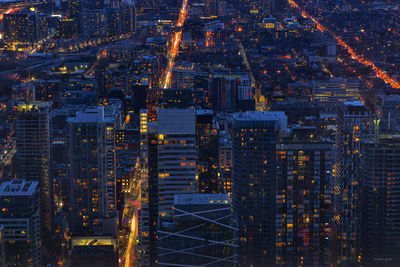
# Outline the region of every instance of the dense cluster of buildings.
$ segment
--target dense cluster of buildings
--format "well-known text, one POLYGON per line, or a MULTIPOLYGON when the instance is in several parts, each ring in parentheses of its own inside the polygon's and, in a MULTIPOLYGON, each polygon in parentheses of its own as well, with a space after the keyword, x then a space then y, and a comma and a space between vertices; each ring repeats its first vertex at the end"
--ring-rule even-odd
MULTIPOLYGON (((106 1, 68 0, 27 2, 13 1, 0 5, 0 173, 0 267, 85 266, 383 266, 400 266, 400 97, 396 91, 395 70, 388 76, 378 68, 388 63, 364 64, 368 59, 358 60, 344 42, 352 37, 336 28, 324 28, 319 20, 329 23, 338 14, 359 14, 360 3, 356 1, 340 1, 334 6, 328 1, 320 1, 311 8, 307 1, 209 0, 188 1, 186 9, 180 9, 183 1, 167 0, 106 1), (323 14, 317 21, 314 14, 323 14)), ((394 10, 396 3, 368 4, 363 9, 386 13, 394 10)))

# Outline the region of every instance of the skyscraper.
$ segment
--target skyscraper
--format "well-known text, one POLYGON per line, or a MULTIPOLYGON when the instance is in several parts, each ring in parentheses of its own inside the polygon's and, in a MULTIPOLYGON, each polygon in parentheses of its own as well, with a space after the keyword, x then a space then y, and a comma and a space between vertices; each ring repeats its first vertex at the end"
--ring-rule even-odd
POLYGON ((337 108, 337 125, 334 156, 335 160, 332 177, 334 185, 333 190, 334 207, 333 252, 334 261, 343 264, 351 264, 359 262, 360 248, 359 244, 360 224, 360 193, 361 171, 361 139, 366 126, 372 115, 360 101, 340 103, 337 108))
POLYGON ((361 228, 361 257, 362 263, 366 266, 377 266, 380 264, 386 264, 383 266, 399 266, 400 262, 399 252, 400 254, 400 234, 398 229, 400 228, 400 201, 399 197, 400 183, 400 170, 399 166, 400 158, 400 138, 396 129, 396 132, 382 132, 364 139, 362 153, 362 172, 363 172, 361 184, 362 190, 361 203, 362 201, 361 228))
POLYGON ((93 107, 81 112, 77 112, 76 116, 67 118, 69 133, 68 161, 70 165, 69 174, 72 183, 71 188, 71 204, 72 208, 71 215, 71 227, 74 234, 94 233, 97 229, 101 229, 105 233, 114 233, 116 209, 116 181, 115 150, 115 132, 117 125, 117 119, 114 115, 106 114, 105 107, 93 107), (113 227, 106 230, 107 226, 113 227))
POLYGON ((266 266, 274 264, 275 252, 275 195, 276 141, 278 129, 285 130, 287 119, 283 112, 248 112, 242 113, 236 113, 233 115, 232 128, 233 150, 233 175, 232 179, 233 189, 232 194, 233 210, 238 222, 239 230, 239 240, 240 244, 239 249, 241 265, 250 266, 266 266))
POLYGON ((42 266, 41 261, 41 255, 40 210, 39 183, 35 181, 29 181, 18 179, 3 183, 0 187, 0 225, 4 225, 3 240, 6 250, 6 260, 9 267, 13 266, 17 267, 38 267, 42 266))
POLYGON ((44 17, 36 13, 32 12, 28 12, 25 13, 4 14, 4 28, 5 40, 10 44, 28 44, 32 45, 42 40, 46 37, 44 32, 48 29, 43 28, 44 17))
POLYGON ((248 76, 238 73, 224 73, 220 74, 218 73, 214 73, 211 86, 209 88, 208 97, 210 98, 211 106, 214 111, 239 111, 254 110, 255 106, 254 97, 254 88, 252 87, 248 76))
POLYGON ((198 151, 198 162, 199 192, 202 193, 219 193, 223 192, 223 184, 218 173, 218 133, 213 123, 213 112, 210 110, 196 110, 196 136, 198 151))
POLYGON ((291 266, 330 266, 331 220, 331 191, 332 187, 331 178, 331 173, 333 145, 333 141, 325 140, 315 135, 315 127, 292 127, 290 136, 282 139, 277 146, 277 177, 276 200, 276 265, 291 266))
POLYGON ((230 202, 227 194, 177 194, 175 197, 174 209, 175 213, 173 223, 161 222, 158 228, 157 257, 158 266, 214 266, 229 267, 237 265, 237 225, 232 215, 230 202))
POLYGON ((191 109, 163 109, 158 111, 157 125, 158 137, 158 168, 159 180, 158 178, 159 206, 158 211, 161 216, 170 216, 172 213, 172 208, 174 204, 174 194, 188 194, 197 192, 196 159, 197 154, 196 147, 195 118, 195 110, 191 109))
POLYGON ((50 113, 50 104, 46 102, 33 102, 26 104, 21 104, 17 106, 16 121, 16 131, 17 139, 16 143, 17 149, 16 159, 17 163, 17 178, 32 181, 38 181, 40 188, 41 224, 43 230, 50 233, 52 228, 53 206, 53 198, 52 189, 53 185, 51 180, 50 163, 50 113))
POLYGON ((149 114, 147 110, 141 110, 140 117, 140 151, 141 187, 142 203, 138 218, 139 220, 139 245, 141 252, 140 261, 143 266, 150 266, 155 263, 157 252, 157 237, 158 217, 162 220, 170 220, 173 214, 174 198, 175 194, 192 194, 197 192, 196 165, 195 165, 197 153, 196 146, 195 119, 195 111, 191 109, 163 109, 158 111, 157 117, 157 121, 149 122, 150 118, 149 114))
POLYGON ((140 115, 140 160, 141 200, 141 208, 138 215, 139 247, 141 252, 139 261, 142 266, 150 266, 156 263, 156 250, 158 211, 158 136, 155 122, 148 122, 149 119, 147 110, 141 110, 140 115))
POLYGON ((400 266, 400 220, 399 216, 400 212, 400 200, 399 196, 400 188, 400 141, 399 128, 400 114, 398 109, 399 97, 396 95, 384 97, 380 109, 379 116, 370 119, 369 124, 370 131, 364 134, 361 143, 361 152, 362 156, 361 161, 362 170, 361 189, 361 228, 360 235, 361 261, 364 266, 400 266))

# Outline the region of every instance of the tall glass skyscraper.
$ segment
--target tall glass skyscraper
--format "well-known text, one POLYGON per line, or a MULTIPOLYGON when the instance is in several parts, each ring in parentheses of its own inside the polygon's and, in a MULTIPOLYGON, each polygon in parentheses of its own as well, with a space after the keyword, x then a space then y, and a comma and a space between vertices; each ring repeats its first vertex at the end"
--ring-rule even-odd
POLYGON ((239 229, 239 246, 240 262, 245 266, 268 266, 274 264, 275 252, 275 197, 276 141, 278 129, 286 128, 287 119, 283 112, 246 112, 233 114, 232 128, 233 144, 233 175, 232 180, 233 186, 232 197, 234 214, 237 218, 239 229))

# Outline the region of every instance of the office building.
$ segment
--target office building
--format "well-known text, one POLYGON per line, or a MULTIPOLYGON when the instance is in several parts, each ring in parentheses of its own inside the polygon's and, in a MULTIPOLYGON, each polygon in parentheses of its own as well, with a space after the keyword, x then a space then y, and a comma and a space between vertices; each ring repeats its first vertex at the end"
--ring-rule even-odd
POLYGON ((200 193, 219 193, 223 192, 223 184, 218 173, 218 132, 214 123, 213 122, 213 112, 210 110, 196 110, 196 135, 198 154, 198 161, 197 166, 198 170, 199 190, 200 193))
POLYGON ((399 266, 400 262, 400 235, 399 231, 400 225, 400 219, 397 217, 400 212, 400 201, 399 197, 400 183, 400 170, 399 166, 400 158, 400 138, 397 130, 394 132, 382 132, 374 134, 364 140, 362 150, 362 179, 361 183, 362 191, 361 200, 362 204, 361 225, 361 262, 366 266, 399 266))
POLYGON ((185 62, 182 62, 173 67, 172 72, 171 82, 171 86, 172 88, 181 89, 193 89, 194 87, 194 79, 196 72, 194 64, 185 62))
POLYGON ((125 33, 131 33, 135 31, 136 27, 136 11, 135 6, 131 3, 127 2, 123 2, 120 7, 121 13, 121 22, 122 32, 125 33))
POLYGON ((117 36, 121 34, 122 32, 122 26, 121 15, 121 11, 119 8, 111 7, 107 7, 106 9, 105 7, 106 23, 106 29, 108 36, 117 36))
POLYGON ((225 138, 220 138, 219 141, 219 156, 220 178, 223 184, 224 190, 229 196, 231 199, 232 191, 232 162, 233 158, 232 153, 232 141, 225 138))
POLYGON ((361 191, 361 228, 360 235, 361 261, 364 266, 400 266, 400 231, 400 220, 398 214, 400 214, 400 201, 399 197, 400 183, 400 151, 399 118, 398 103, 399 97, 395 95, 390 95, 384 97, 379 104, 380 115, 370 119, 369 123, 370 131, 364 134, 361 144, 361 152, 362 156, 361 161, 362 168, 361 191))
POLYGON ((172 208, 174 204, 174 194, 191 194, 197 192, 196 158, 197 154, 196 147, 195 116, 195 110, 189 109, 163 109, 158 111, 157 119, 158 147, 158 170, 159 180, 158 178, 159 206, 158 211, 160 215, 168 217, 173 213, 172 208))
POLYGON ((52 228, 53 206, 53 184, 51 180, 50 145, 50 111, 51 105, 46 102, 32 102, 25 104, 18 104, 16 114, 16 143, 17 151, 16 156, 17 178, 32 181, 38 181, 40 188, 41 224, 43 232, 51 233, 52 228))
POLYGON ((240 246, 239 248, 240 258, 240 263, 246 266, 266 266, 274 264, 275 254, 275 199, 276 139, 279 133, 278 130, 286 131, 287 125, 287 119, 283 112, 249 112, 235 113, 232 120, 233 162, 232 192, 233 210, 238 222, 240 246))
POLYGON ((86 37, 102 37, 107 36, 108 32, 107 31, 107 21, 106 12, 102 9, 85 10, 82 11, 82 13, 81 34, 86 37))
POLYGON ((134 183, 133 176, 136 168, 135 164, 139 154, 140 143, 139 136, 139 131, 136 129, 125 128, 116 130, 115 135, 115 142, 116 148, 115 152, 116 156, 116 183, 117 203, 118 211, 122 214, 124 203, 124 195, 130 191, 134 183))
POLYGON ((173 223, 161 222, 158 228, 157 258, 158 266, 234 266, 238 264, 237 243, 237 228, 236 221, 232 215, 230 202, 227 194, 175 194, 174 207, 175 213, 173 223))
POLYGON ((331 208, 331 193, 332 185, 331 178, 333 158, 333 141, 325 140, 316 135, 316 129, 312 127, 297 126, 291 128, 290 136, 282 138, 276 149, 277 159, 276 218, 276 264, 284 266, 330 266, 331 222, 332 217, 331 208))
POLYGON ((0 212, 0 225, 4 225, 3 239, 6 251, 6 260, 9 267, 41 267, 41 253, 40 212, 39 182, 33 181, 28 181, 21 179, 17 179, 12 181, 4 182, 0 187, 0 207, 2 208, 0 212))
POLYGON ((67 120, 69 132, 68 149, 69 175, 71 182, 71 220, 70 225, 73 234, 86 234, 95 232, 100 229, 104 233, 115 234, 116 198, 116 177, 115 154, 115 132, 118 127, 117 118, 115 115, 110 115, 104 107, 87 108, 85 111, 78 111, 75 117, 69 117, 67 120))
POLYGON ((157 121, 152 121, 147 110, 141 110, 140 117, 140 150, 141 186, 142 204, 139 213, 139 246, 141 251, 140 258, 141 265, 148 266, 154 264, 157 259, 157 230, 158 222, 165 220, 170 221, 173 215, 174 195, 179 194, 192 194, 197 192, 196 158, 197 154, 196 145, 195 118, 195 111, 191 109, 163 109, 158 111, 157 117, 157 121))
POLYGON ((57 33, 59 38, 66 38, 64 39, 74 38, 78 33, 78 26, 75 20, 71 18, 60 18, 58 22, 57 29, 57 33))
POLYGON ((31 45, 35 44, 46 37, 45 32, 46 29, 43 28, 44 17, 36 13, 30 12, 22 13, 4 14, 3 18, 4 30, 4 37, 7 43, 11 45, 31 45))
POLYGON ((359 89, 359 85, 358 81, 355 81, 338 78, 334 78, 327 81, 316 81, 312 83, 313 91, 312 101, 319 107, 323 109, 327 112, 335 113, 337 105, 343 102, 347 102, 356 101, 360 100, 359 89))
POLYGON ((360 205, 361 159, 361 140, 367 125, 368 125, 372 115, 359 100, 354 102, 345 102, 340 104, 337 109, 335 147, 334 155, 335 161, 332 175, 334 185, 333 189, 334 211, 333 248, 333 260, 341 264, 353 264, 359 262, 360 250, 359 238, 360 236, 360 205))
POLYGON ((247 75, 231 73, 217 73, 213 74, 212 81, 209 87, 208 96, 210 99, 210 103, 212 110, 217 111, 223 111, 230 112, 235 111, 237 112, 242 111, 253 110, 255 109, 254 94, 254 89, 251 85, 250 81, 247 75))
POLYGON ((158 139, 156 122, 149 122, 149 118, 147 110, 141 110, 140 115, 140 167, 141 171, 139 176, 141 180, 141 208, 138 214, 138 223, 139 241, 138 246, 141 252, 139 256, 139 261, 142 266, 153 266, 156 262, 156 248, 158 212, 158 176, 158 139))

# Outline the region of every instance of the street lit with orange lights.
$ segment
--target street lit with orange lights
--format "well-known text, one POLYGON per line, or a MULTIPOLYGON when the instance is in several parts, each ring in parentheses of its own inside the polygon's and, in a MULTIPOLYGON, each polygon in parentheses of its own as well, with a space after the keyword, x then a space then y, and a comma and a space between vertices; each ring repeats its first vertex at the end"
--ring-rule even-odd
POLYGON ((171 79, 172 73, 172 69, 174 65, 174 61, 179 51, 179 46, 181 41, 182 31, 182 27, 186 19, 187 13, 187 6, 188 0, 183 0, 182 5, 177 23, 176 24, 176 28, 170 41, 170 45, 167 54, 167 63, 161 83, 161 87, 164 89, 168 88, 171 79))
POLYGON ((136 266, 137 255, 136 254, 136 240, 138 236, 138 212, 141 207, 140 200, 141 202, 140 181, 136 182, 129 192, 126 192, 125 206, 123 213, 123 224, 129 224, 129 236, 127 239, 125 250, 122 261, 120 261, 120 266, 129 267, 136 266))
POLYGON ((126 249, 125 260, 125 267, 129 267, 133 266, 133 262, 135 255, 134 251, 135 251, 134 243, 136 239, 138 232, 137 226, 138 222, 138 216, 136 210, 131 220, 130 232, 129 237, 128 244, 126 249))
POLYGON ((321 31, 326 31, 330 32, 332 36, 336 39, 337 43, 343 48, 350 54, 351 58, 363 65, 371 68, 375 75, 381 79, 386 83, 391 85, 393 88, 400 89, 400 82, 395 79, 391 77, 383 70, 376 66, 376 64, 358 53, 351 47, 339 36, 329 31, 326 26, 322 24, 316 19, 310 15, 304 10, 293 0, 288 0, 289 4, 300 11, 302 16, 305 18, 311 19, 316 25, 317 29, 321 31))

